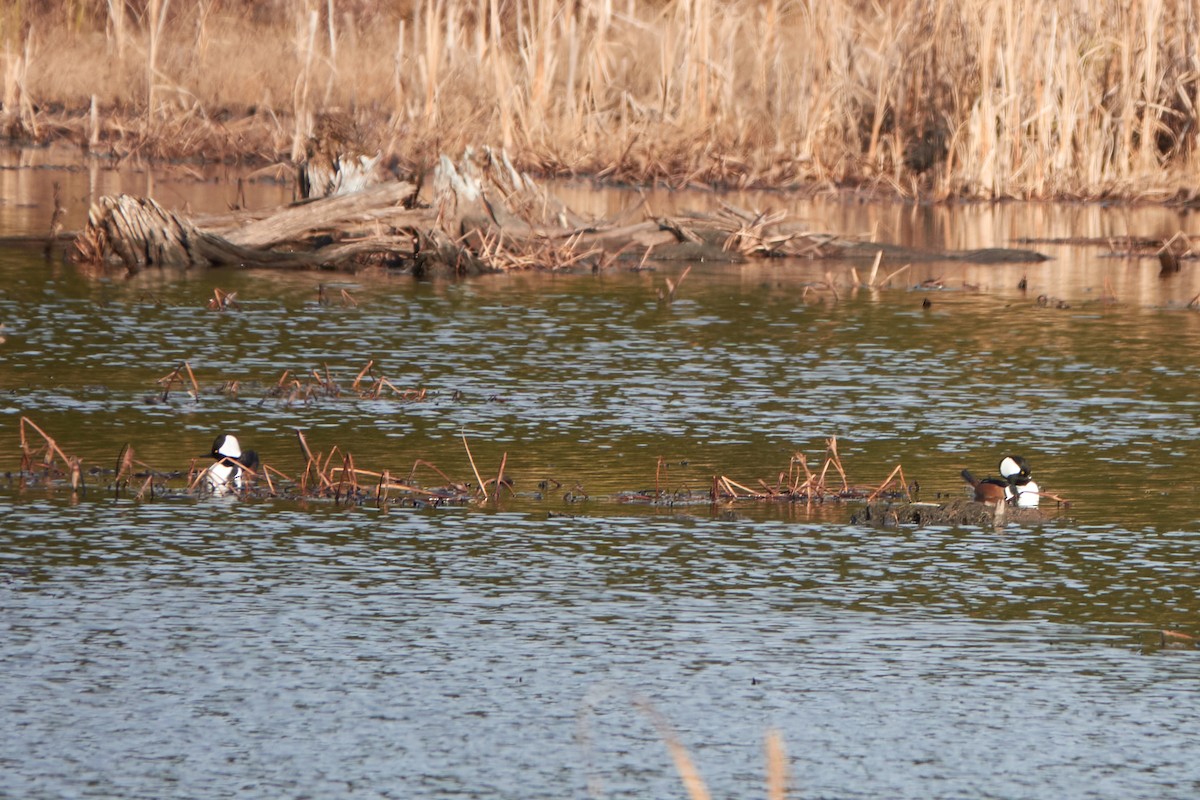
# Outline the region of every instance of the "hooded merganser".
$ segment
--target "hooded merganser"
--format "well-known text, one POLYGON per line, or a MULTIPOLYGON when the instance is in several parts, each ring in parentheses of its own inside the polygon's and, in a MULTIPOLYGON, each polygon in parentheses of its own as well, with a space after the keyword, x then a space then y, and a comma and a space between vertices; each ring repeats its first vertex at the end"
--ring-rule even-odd
POLYGON ((1040 489, 1032 479, 1027 461, 1022 456, 1006 456, 1000 461, 999 470, 1002 478, 989 477, 981 480, 975 478, 969 471, 964 469, 961 474, 964 480, 974 488, 976 501, 994 504, 1001 501, 1015 502, 1018 507, 1038 507, 1040 497, 1040 489))
POLYGON ((221 434, 214 440, 211 455, 215 462, 207 468, 204 475, 203 484, 205 488, 214 493, 224 493, 231 488, 240 490, 243 485, 244 474, 247 469, 253 472, 259 461, 256 453, 252 450, 242 451, 236 437, 230 434, 221 434))

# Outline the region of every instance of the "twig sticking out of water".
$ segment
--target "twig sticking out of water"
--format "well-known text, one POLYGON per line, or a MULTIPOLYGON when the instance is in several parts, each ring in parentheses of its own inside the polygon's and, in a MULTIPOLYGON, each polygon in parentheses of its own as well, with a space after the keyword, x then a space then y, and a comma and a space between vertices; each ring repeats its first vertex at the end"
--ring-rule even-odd
POLYGON ((825 274, 826 279, 825 286, 832 292, 835 302, 840 302, 840 295, 837 289, 833 278, 832 271, 827 270, 825 274))
POLYGON ((885 491, 895 478, 899 475, 900 485, 905 494, 906 498, 911 501, 912 497, 910 492, 909 485, 905 479, 902 466, 898 464, 881 485, 873 492, 868 496, 867 500, 872 501, 885 491))
POLYGON ((213 297, 208 302, 207 306, 208 310, 225 311, 231 308, 236 309, 241 309, 236 300, 237 292, 227 292, 214 286, 213 297))
POLYGON ((465 436, 465 429, 462 433, 462 438, 465 449, 479 488, 483 495, 484 500, 487 500, 489 496, 487 490, 486 485, 481 477, 470 450, 466 435, 465 436))
POLYGON ((501 487, 508 488, 510 494, 514 494, 512 486, 512 481, 506 476, 504 471, 507 461, 507 452, 503 453, 497 477, 488 481, 495 486, 496 492, 496 497, 499 498, 501 491, 501 487))
POLYGON ((131 444, 126 443, 119 453, 116 464, 114 483, 114 488, 115 496, 119 497, 121 490, 128 486, 129 479, 133 476, 134 451, 131 444))
POLYGON ((305 468, 301 475, 300 483, 301 493, 306 493, 309 477, 312 476, 316 478, 322 488, 332 489, 333 483, 321 469, 319 460, 313 454, 302 431, 297 428, 296 432, 302 455, 305 460, 305 468))
POLYGON ((371 399, 379 399, 384 389, 390 389, 393 395, 407 401, 420 401, 425 399, 427 391, 423 388, 413 389, 400 389, 392 382, 384 376, 375 376, 373 369, 374 360, 369 360, 365 366, 360 370, 352 384, 352 389, 361 397, 371 399), (364 384, 364 378, 369 376, 371 380, 369 384, 364 384))
POLYGON ((61 459, 64 465, 71 465, 72 459, 58 445, 55 440, 27 417, 22 416, 19 423, 20 445, 22 455, 20 473, 33 472, 33 463, 34 457, 40 454, 44 454, 42 459, 43 467, 47 469, 52 467, 56 456, 61 459), (35 449, 31 446, 26 431, 26 426, 42 437, 43 446, 35 449))
POLYGON ((189 363, 184 361, 167 375, 157 380, 158 384, 164 387, 159 402, 167 402, 170 390, 177 384, 182 387, 188 385, 184 380, 183 375, 185 371, 191 387, 189 394, 195 399, 199 398, 200 390, 195 376, 189 363))
POLYGON ((669 305, 674 300, 678 288, 686 277, 690 273, 692 266, 688 265, 679 276, 678 281, 673 281, 669 278, 664 279, 668 290, 664 293, 661 289, 657 292, 659 300, 669 305))
POLYGON ((837 448, 837 437, 834 436, 827 440, 827 447, 828 457, 826 461, 825 467, 822 472, 822 483, 824 483, 824 474, 830 463, 834 466, 841 477, 843 482, 843 491, 848 491, 850 487, 844 470, 841 463, 837 448))
POLYGON ((761 497, 766 496, 756 492, 743 485, 733 481, 725 476, 719 476, 716 480, 716 484, 721 491, 713 494, 714 501, 718 500, 723 494, 731 498, 735 499, 740 496, 761 497), (739 496, 739 490, 743 493, 739 496))
POLYGON ((868 288, 875 288, 875 281, 877 273, 882 261, 883 251, 879 250, 876 254, 873 264, 870 276, 868 280, 868 288))
MULTIPOLYGON (((726 500, 792 501, 819 502, 829 499, 841 500, 852 499, 875 499, 881 495, 890 494, 889 488, 898 475, 902 493, 910 500, 916 485, 907 483, 900 465, 892 471, 882 485, 875 487, 852 486, 842 465, 836 437, 830 437, 826 442, 826 453, 819 472, 814 474, 803 453, 797 452, 791 457, 787 471, 778 471, 774 485, 759 479, 759 489, 753 489, 724 475, 713 475, 707 499, 714 503, 726 500), (835 471, 842 480, 840 489, 829 488, 827 479, 831 470, 835 471)), ((665 493, 656 488, 655 496, 651 497, 645 492, 633 499, 662 501, 665 493)))

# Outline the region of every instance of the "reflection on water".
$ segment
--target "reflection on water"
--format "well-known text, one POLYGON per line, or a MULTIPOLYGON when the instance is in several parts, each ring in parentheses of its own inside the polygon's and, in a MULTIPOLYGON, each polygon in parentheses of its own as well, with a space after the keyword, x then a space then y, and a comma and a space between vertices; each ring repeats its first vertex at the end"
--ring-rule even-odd
MULTIPOLYGON (((228 430, 285 473, 298 472, 297 428, 317 450, 349 450, 360 467, 404 474, 421 458, 460 480, 473 480, 461 436, 489 476, 504 458, 517 493, 475 508, 420 512, 281 502, 115 500, 95 475, 85 496, 0 484, 0 711, 15 734, 0 738, 0 795, 577 797, 600 785, 608 798, 681 795, 668 753, 635 699, 647 697, 675 724, 717 797, 759 792, 766 729, 783 730, 799 797, 1194 797, 1200 776, 1189 746, 1200 732, 1185 698, 1196 691, 1195 650, 1163 631, 1200 635, 1196 550, 1198 314, 1184 307, 1200 289, 1193 269, 1161 281, 1156 264, 1108 259, 1095 249, 1058 246, 1041 266, 913 265, 882 291, 850 291, 851 265, 788 261, 695 266, 670 306, 655 297, 675 264, 647 273, 501 276, 442 284, 372 273, 354 277, 227 270, 96 275, 22 249, 0 251, 0 470, 16 470, 19 417, 32 417, 87 466, 110 470, 125 443, 157 470, 184 470, 228 430), (701 491, 720 473, 749 486, 774 482, 796 451, 817 462, 834 435, 852 483, 875 486, 899 463, 927 501, 962 493, 961 468, 987 474, 1007 450, 1028 455, 1041 487, 1075 502, 1044 525, 996 532, 953 528, 871 530, 848 524, 849 508, 784 506, 642 508, 616 502, 623 491, 662 485, 701 491), (359 397, 348 388, 366 362, 400 389, 425 388, 425 400, 359 397), (270 397, 282 372, 330 374, 342 395, 270 397), (201 384, 200 397, 157 383, 185 360, 201 384), (321 282, 345 289, 358 305, 316 303, 321 282), (206 311, 214 287, 237 293, 237 311, 206 311), (939 276, 944 289, 911 288, 939 276)), ((1164 211, 1006 205, 944 209, 832 205, 762 194, 737 203, 794 204, 814 225, 909 244, 962 249, 1006 244, 1017 236, 1168 235, 1191 220, 1164 211)), ((32 199, 0 208, 0 226, 40 233, 55 179, 77 198, 124 173, 0 170, 32 199)), ((228 183, 194 191, 197 208, 221 209, 228 183)), ((652 206, 711 202, 713 197, 649 195, 652 206)), ((590 198, 628 208, 632 195, 581 193, 575 206, 590 198)))

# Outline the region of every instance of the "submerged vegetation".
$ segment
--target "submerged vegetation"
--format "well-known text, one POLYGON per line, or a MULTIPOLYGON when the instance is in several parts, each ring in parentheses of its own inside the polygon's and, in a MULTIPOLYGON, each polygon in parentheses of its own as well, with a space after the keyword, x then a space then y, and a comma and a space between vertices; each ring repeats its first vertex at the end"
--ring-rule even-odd
POLYGON ((25 142, 67 137, 96 151, 155 158, 235 159, 261 163, 301 159, 316 116, 337 109, 354 120, 363 145, 408 172, 423 172, 441 154, 480 145, 503 146, 522 170, 674 185, 857 187, 921 197, 1131 198, 1195 199, 1199 141, 1200 14, 1185 0, 1136 3, 1003 0, 860 2, 678 0, 674 2, 502 0, 370 3, 359 0, 170 3, 166 0, 111 0, 105 3, 3 3, 0 28, 4 41, 4 126, 9 138, 25 142))

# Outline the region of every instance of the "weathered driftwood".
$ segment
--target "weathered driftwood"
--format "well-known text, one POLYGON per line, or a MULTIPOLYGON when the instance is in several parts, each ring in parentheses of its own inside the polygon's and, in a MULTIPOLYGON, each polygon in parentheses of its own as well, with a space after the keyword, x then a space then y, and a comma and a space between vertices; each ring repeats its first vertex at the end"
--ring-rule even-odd
MULTIPOLYGON (((644 260, 735 261, 753 257, 872 258, 882 249, 889 259, 917 260, 919 252, 860 243, 806 230, 780 214, 760 214, 724 205, 717 213, 684 215, 676 218, 648 217, 641 208, 618 220, 593 220, 577 215, 527 175, 516 170, 505 153, 484 148, 478 155, 470 151, 456 164, 444 156, 434 169, 431 203, 417 206, 418 185, 393 180, 341 194, 308 200, 266 213, 259 211, 192 219, 165 209, 149 198, 102 197, 92 205, 86 228, 75 236, 75 256, 84 262, 120 262, 133 271, 149 265, 183 267, 219 265, 348 269, 383 264, 421 274, 444 272, 458 274, 521 269, 603 268, 620 258, 644 260)), ((1041 259, 1029 251, 994 251, 989 260, 1041 259)), ((942 255, 971 261, 970 254, 942 255)))

